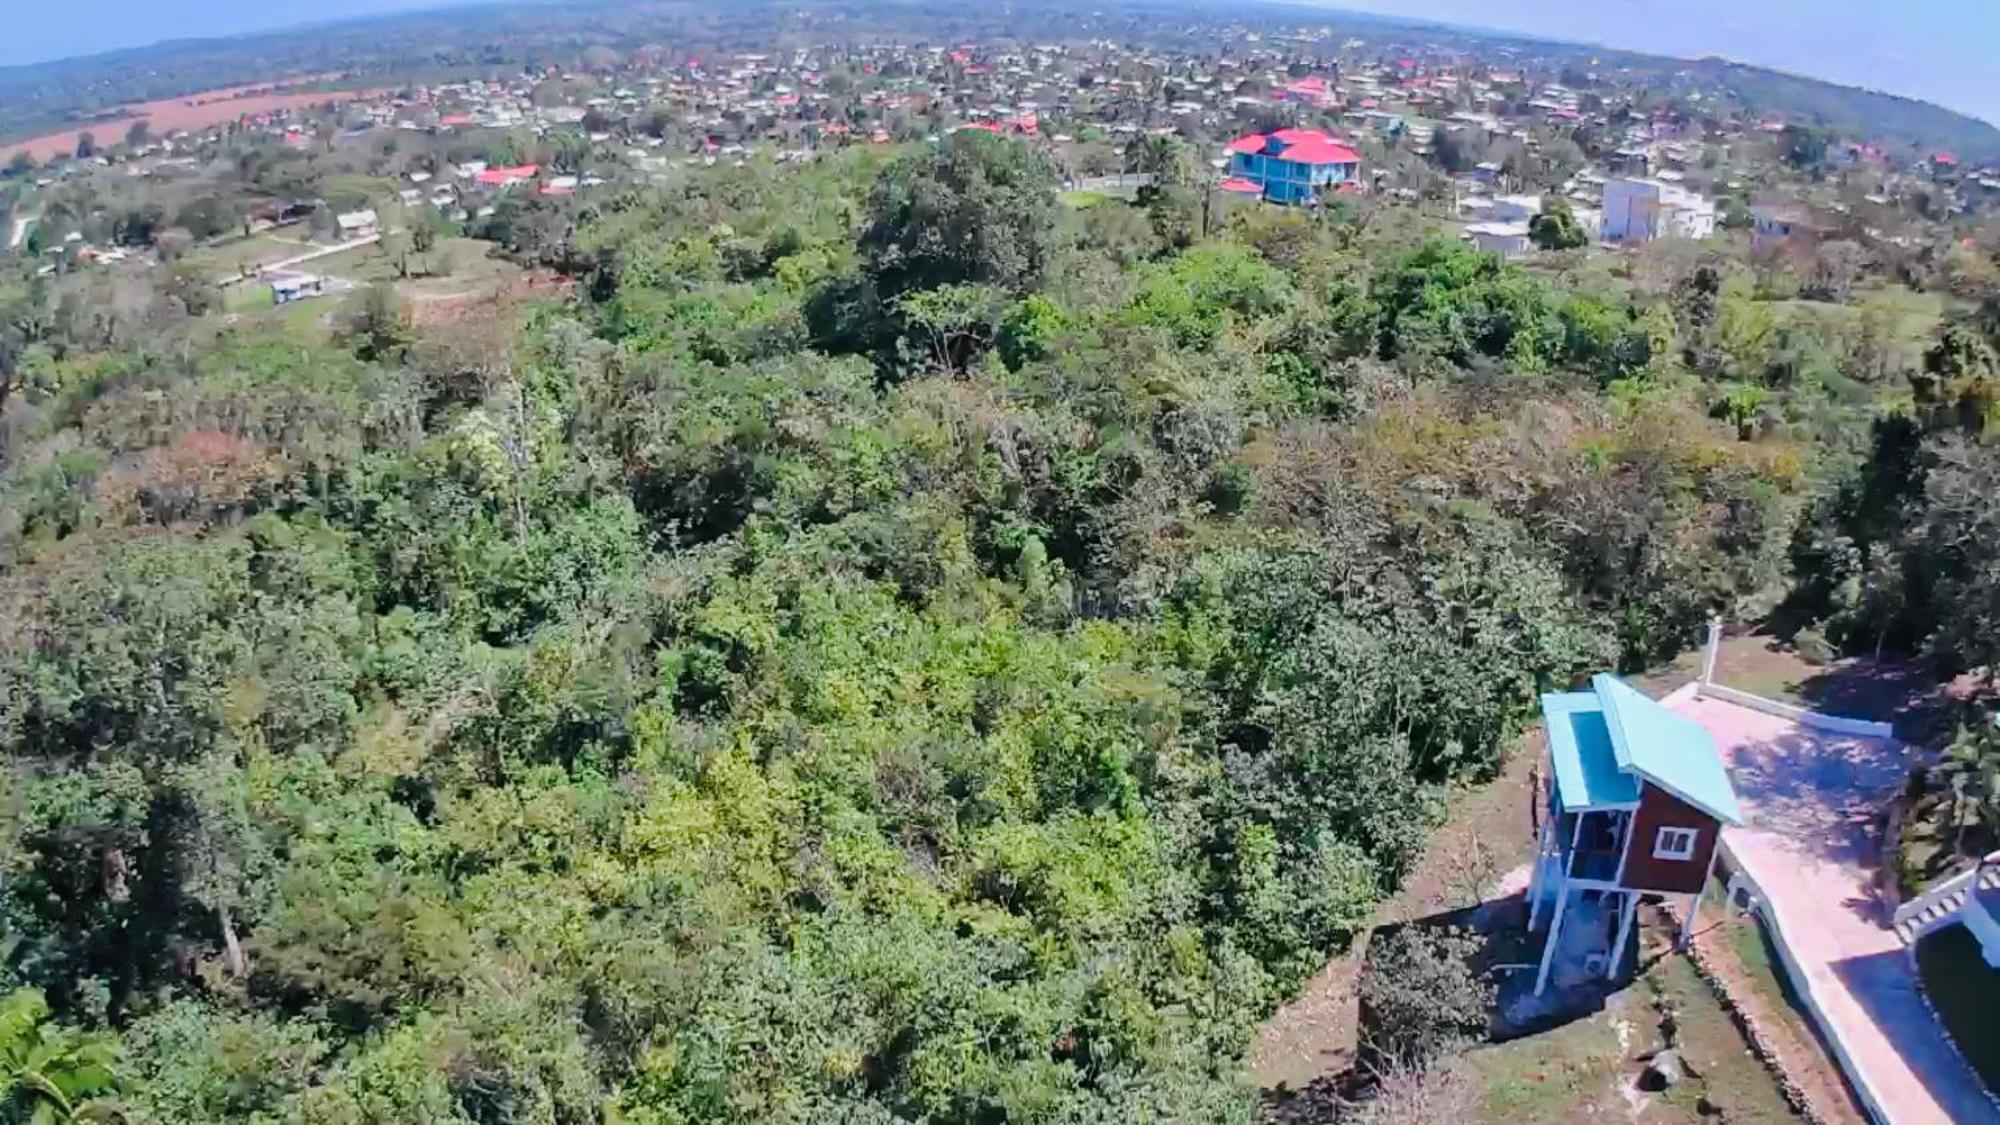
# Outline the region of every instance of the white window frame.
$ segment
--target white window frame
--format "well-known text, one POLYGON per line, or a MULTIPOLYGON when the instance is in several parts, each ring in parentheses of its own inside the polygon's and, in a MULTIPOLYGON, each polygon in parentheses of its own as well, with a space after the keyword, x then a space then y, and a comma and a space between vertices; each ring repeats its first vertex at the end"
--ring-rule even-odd
POLYGON ((1699 835, 1698 829, 1676 826, 1662 826, 1657 830, 1652 854, 1655 859, 1678 861, 1685 861, 1693 858, 1699 835))

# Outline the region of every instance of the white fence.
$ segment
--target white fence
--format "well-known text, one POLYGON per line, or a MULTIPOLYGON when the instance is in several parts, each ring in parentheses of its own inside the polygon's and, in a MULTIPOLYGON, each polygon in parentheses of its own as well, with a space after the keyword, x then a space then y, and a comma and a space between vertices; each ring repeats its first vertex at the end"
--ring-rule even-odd
POLYGON ((1821 1033, 1821 1037, 1850 1081, 1871 1120, 1885 1124, 1894 1120, 1884 1109, 1884 1101, 1858 1065, 1834 1022, 1826 1016, 1823 999, 1786 940, 1784 926, 1765 892, 1731 850, 1726 829, 1719 846, 1723 864, 1731 873, 1727 885, 1732 906, 1740 892, 1747 892, 1761 919, 1792 989, 1821 1033))

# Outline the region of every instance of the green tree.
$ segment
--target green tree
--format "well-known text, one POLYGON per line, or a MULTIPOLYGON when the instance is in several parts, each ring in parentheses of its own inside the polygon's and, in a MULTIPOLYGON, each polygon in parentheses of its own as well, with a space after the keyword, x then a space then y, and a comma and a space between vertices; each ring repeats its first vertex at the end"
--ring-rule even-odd
POLYGON ((999 334, 1001 317, 1008 303, 998 289, 976 285, 946 285, 905 295, 898 303, 898 310, 927 363, 947 373, 962 373, 974 357, 992 345, 999 334))
POLYGON ((908 291, 953 284, 991 285, 1011 293, 1022 293, 1039 279, 1050 255, 1055 225, 1055 171, 1035 149, 975 130, 960 130, 947 137, 935 152, 921 151, 904 156, 882 174, 871 195, 859 245, 870 274, 883 297, 893 299, 908 291))
POLYGON ((1578 248, 1588 244, 1590 237, 1575 217, 1568 201, 1561 197, 1550 196, 1543 200, 1541 211, 1529 221, 1529 233, 1531 240, 1539 247, 1546 250, 1565 250, 1578 248))
POLYGON ((391 283, 378 282, 367 287, 352 301, 345 325, 345 333, 356 355, 364 360, 389 361, 400 356, 409 343, 408 312, 391 283))
POLYGON ((1756 423, 1771 401, 1771 394, 1764 388, 1752 383, 1737 382, 1725 386, 1717 402, 1716 411, 1734 427, 1740 440, 1747 441, 1754 437, 1756 423))
POLYGON ((61 1125, 65 1123, 117 1119, 103 1098, 115 1092, 118 1082, 114 1067, 119 1055, 114 1038, 85 1034, 48 1023, 49 1009, 40 992, 21 988, 0 999, 0 1097, 7 1121, 30 1125, 61 1125))
POLYGON ((1924 354, 1921 373, 1912 374, 1912 387, 1918 408, 1925 413, 1933 426, 1956 426, 1977 433, 1985 428, 2000 397, 1996 392, 1995 380, 2000 377, 2000 359, 1974 323, 1959 318, 1944 325, 1935 343, 1924 354))
POLYGON ((1933 772, 1950 792, 1950 823, 1952 828, 1954 854, 1966 855, 1964 844, 1968 822, 1982 826, 1991 838, 2000 838, 2000 735, 1989 715, 1971 726, 1961 725, 1953 740, 1939 757, 1933 772))
POLYGON ((1779 136, 1780 152, 1783 159, 1796 168, 1811 171, 1819 170, 1824 166, 1832 137, 1825 129, 1794 123, 1786 125, 1779 136))

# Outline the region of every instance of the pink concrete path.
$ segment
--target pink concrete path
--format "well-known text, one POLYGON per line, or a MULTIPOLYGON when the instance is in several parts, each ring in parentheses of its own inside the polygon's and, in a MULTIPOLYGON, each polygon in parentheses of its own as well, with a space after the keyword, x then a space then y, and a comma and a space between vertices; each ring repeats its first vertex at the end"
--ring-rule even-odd
POLYGON ((1875 889, 1879 847, 1872 828, 1874 814, 1905 775, 1909 749, 1894 740, 1838 735, 1806 728, 1789 720, 1714 699, 1691 699, 1673 706, 1708 729, 1729 765, 1749 826, 1724 833, 1729 850, 1762 891, 1782 941, 1806 978, 1807 1001, 1817 1012, 1851 1076, 1894 1125, 2000 1121, 1981 1084, 1949 1044, 1919 993, 1908 954, 1891 928, 1875 889))

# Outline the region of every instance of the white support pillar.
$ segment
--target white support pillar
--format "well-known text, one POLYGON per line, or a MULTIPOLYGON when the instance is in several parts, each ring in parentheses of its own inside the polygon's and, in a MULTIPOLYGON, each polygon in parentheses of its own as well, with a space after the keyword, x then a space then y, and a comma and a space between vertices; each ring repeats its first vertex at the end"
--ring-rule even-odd
POLYGON ((1637 901, 1637 892, 1624 892, 1620 894, 1621 918, 1618 936, 1606 967, 1605 976, 1607 980, 1616 979, 1635 922, 1637 901))
POLYGON ((1722 635, 1722 625, 1719 617, 1710 617, 1700 679, 1701 685, 1705 687, 1713 683, 1722 635))
POLYGON ((1690 897, 1677 941, 1677 948, 1685 950, 1691 942, 1696 915, 1701 902, 1712 879, 1721 847, 1720 834, 1721 829, 1718 827, 1718 836, 1711 850, 1711 854, 1700 889, 1690 897))
POLYGON ((1554 953, 1559 942, 1562 923, 1570 893, 1566 877, 1559 885, 1557 901, 1539 967, 1535 990, 1535 995, 1540 995, 1545 989, 1552 965, 1554 953))
POLYGON ((1528 890, 1530 910, 1529 932, 1533 932, 1538 928, 1542 907, 1546 864, 1551 838, 1551 826, 1545 821, 1539 833, 1532 864, 1530 885, 1528 890))

